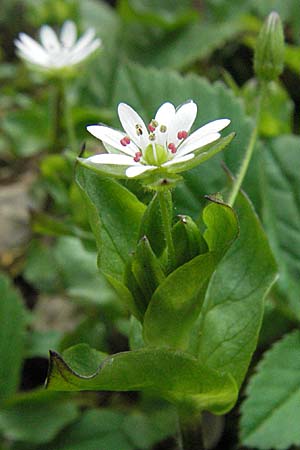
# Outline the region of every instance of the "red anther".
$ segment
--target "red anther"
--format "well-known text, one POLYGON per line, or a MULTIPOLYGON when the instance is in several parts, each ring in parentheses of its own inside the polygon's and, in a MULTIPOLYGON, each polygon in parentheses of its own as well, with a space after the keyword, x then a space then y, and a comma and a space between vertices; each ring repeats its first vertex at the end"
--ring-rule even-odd
POLYGON ((150 123, 148 126, 148 130, 152 133, 155 131, 155 127, 150 123))
POLYGON ((139 162, 141 158, 142 154, 141 152, 136 152, 135 155, 135 157, 133 158, 135 162, 139 162))
POLYGON ((176 153, 176 147, 174 143, 169 143, 168 146, 168 148, 173 154, 176 153))
POLYGON ((123 146, 127 146, 131 142, 129 137, 128 136, 124 136, 120 141, 120 142, 123 146))
POLYGON ((188 135, 188 132, 183 130, 184 131, 179 131, 177 135, 177 138, 181 140, 182 139, 186 139, 188 135))
POLYGON ((127 145, 130 144, 131 141, 129 137, 127 136, 126 136, 122 139, 124 139, 124 143, 125 141, 127 145))

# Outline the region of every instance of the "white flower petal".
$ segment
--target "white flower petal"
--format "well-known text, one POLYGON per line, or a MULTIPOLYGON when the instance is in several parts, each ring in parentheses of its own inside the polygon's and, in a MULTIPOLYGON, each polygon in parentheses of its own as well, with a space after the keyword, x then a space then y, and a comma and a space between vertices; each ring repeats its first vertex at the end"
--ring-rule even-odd
POLYGON ((164 166, 168 166, 181 163, 189 160, 194 158, 195 155, 191 153, 184 156, 178 156, 177 158, 177 155, 171 160, 161 165, 164 166))
POLYGON ((158 110, 155 116, 155 119, 158 123, 159 124, 155 131, 156 141, 159 145, 165 146, 167 142, 168 133, 168 129, 170 124, 174 119, 175 115, 175 109, 174 105, 169 102, 165 102, 167 103, 162 104, 158 110), (165 126, 167 130, 164 132, 160 132, 160 127, 161 125, 165 126))
POLYGON ((66 20, 68 21, 65 21, 62 27, 60 35, 60 40, 63 46, 67 48, 70 48, 75 44, 77 36, 77 31, 76 26, 74 22, 70 20, 66 20))
POLYGON ((101 46, 101 39, 95 39, 94 41, 80 50, 75 52, 71 49, 70 58, 70 62, 73 64, 79 63, 81 61, 85 59, 93 52, 98 48, 101 46))
POLYGON ((37 42, 25 33, 20 33, 19 36, 19 40, 15 40, 15 44, 19 50, 25 54, 28 58, 30 61, 30 59, 34 60, 34 63, 41 59, 42 64, 44 64, 49 61, 48 55, 44 48, 37 42))
POLYGON ((124 138, 125 134, 119 131, 105 126, 99 125, 91 125, 87 127, 88 132, 105 143, 106 143, 119 150, 123 153, 133 157, 139 150, 132 141, 129 145, 123 146, 120 141, 124 138))
POLYGON ((92 28, 90 28, 82 35, 74 46, 72 50, 74 51, 72 52, 79 52, 84 48, 90 44, 94 38, 95 34, 95 30, 92 28))
POLYGON ((61 48, 57 35, 51 27, 47 25, 43 25, 40 30, 40 39, 42 44, 46 50, 50 53, 54 53, 58 52, 61 48))
POLYGON ((137 164, 133 166, 132 166, 127 169, 126 170, 126 176, 130 178, 133 178, 147 171, 149 171, 157 168, 157 166, 147 165, 137 164))
POLYGON ((195 131, 184 141, 184 145, 198 139, 207 134, 218 132, 222 130, 230 124, 230 120, 228 119, 219 119, 214 121, 213 121, 206 124, 195 131))
POLYGON ((119 118, 124 130, 136 145, 141 149, 145 149, 149 143, 148 132, 143 120, 136 112, 135 110, 128 105, 124 103, 120 103, 118 106, 118 112, 119 118), (141 134, 142 135, 138 135, 136 125, 140 126, 141 134))
POLYGON ((133 158, 129 156, 125 155, 115 154, 110 154, 106 153, 108 154, 100 154, 92 156, 86 159, 86 161, 91 163, 98 164, 102 164, 115 165, 130 166, 134 164, 133 158))
POLYGON ((181 141, 177 137, 178 131, 184 131, 189 132, 195 120, 197 113, 197 105, 192 101, 188 101, 179 107, 176 111, 174 119, 170 124, 168 135, 168 143, 173 143, 176 147, 181 141))
POLYGON ((193 151, 211 143, 219 139, 221 135, 219 134, 221 133, 211 133, 203 136, 198 139, 194 139, 189 142, 187 141, 183 142, 182 147, 181 145, 178 151, 177 150, 177 155, 181 157, 182 156, 187 154, 193 151))

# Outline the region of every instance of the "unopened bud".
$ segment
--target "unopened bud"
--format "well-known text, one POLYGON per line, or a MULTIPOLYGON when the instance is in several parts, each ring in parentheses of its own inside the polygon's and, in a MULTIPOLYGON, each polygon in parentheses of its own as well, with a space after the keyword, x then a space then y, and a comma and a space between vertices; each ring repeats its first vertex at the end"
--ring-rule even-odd
POLYGON ((254 69, 257 77, 264 81, 268 81, 275 80, 282 73, 284 65, 284 35, 280 16, 275 12, 271 12, 267 18, 259 34, 257 39, 254 57, 254 69))

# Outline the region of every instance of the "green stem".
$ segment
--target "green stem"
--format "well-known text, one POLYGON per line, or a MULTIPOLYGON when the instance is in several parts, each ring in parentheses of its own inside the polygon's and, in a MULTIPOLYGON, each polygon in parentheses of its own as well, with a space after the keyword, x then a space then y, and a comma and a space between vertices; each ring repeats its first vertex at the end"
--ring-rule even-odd
POLYGON ((206 450, 203 438, 201 423, 199 420, 192 422, 187 422, 179 416, 179 430, 177 442, 178 446, 178 450, 195 450, 193 449, 202 450, 206 450))
POLYGON ((172 206, 172 199, 170 191, 160 191, 157 193, 159 200, 160 206, 162 219, 167 247, 168 261, 168 267, 170 271, 171 271, 175 264, 175 252, 172 234, 172 227, 170 211, 170 203, 172 206))
POLYGON ((64 101, 64 117, 65 125, 67 136, 69 148, 72 150, 70 151, 76 152, 77 148, 77 142, 76 137, 73 120, 72 117, 72 110, 69 95, 69 87, 66 81, 65 80, 62 84, 63 93, 64 101))
POLYGON ((265 85, 261 85, 258 97, 257 109, 254 128, 251 134, 250 138, 245 154, 244 158, 242 162, 237 176, 233 184, 232 189, 229 195, 228 203, 231 207, 233 206, 239 191, 241 187, 249 167, 250 162, 252 158, 258 134, 260 118, 261 107, 265 85))

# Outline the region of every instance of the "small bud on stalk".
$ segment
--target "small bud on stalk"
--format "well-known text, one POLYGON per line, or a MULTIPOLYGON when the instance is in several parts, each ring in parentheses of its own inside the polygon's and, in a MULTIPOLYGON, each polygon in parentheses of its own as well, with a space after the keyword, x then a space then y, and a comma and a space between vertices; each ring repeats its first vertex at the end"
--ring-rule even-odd
POLYGON ((282 73, 284 65, 284 35, 280 16, 275 12, 271 12, 267 18, 259 34, 257 39, 254 57, 254 68, 256 76, 263 81, 267 81, 276 80, 278 76, 282 73))

